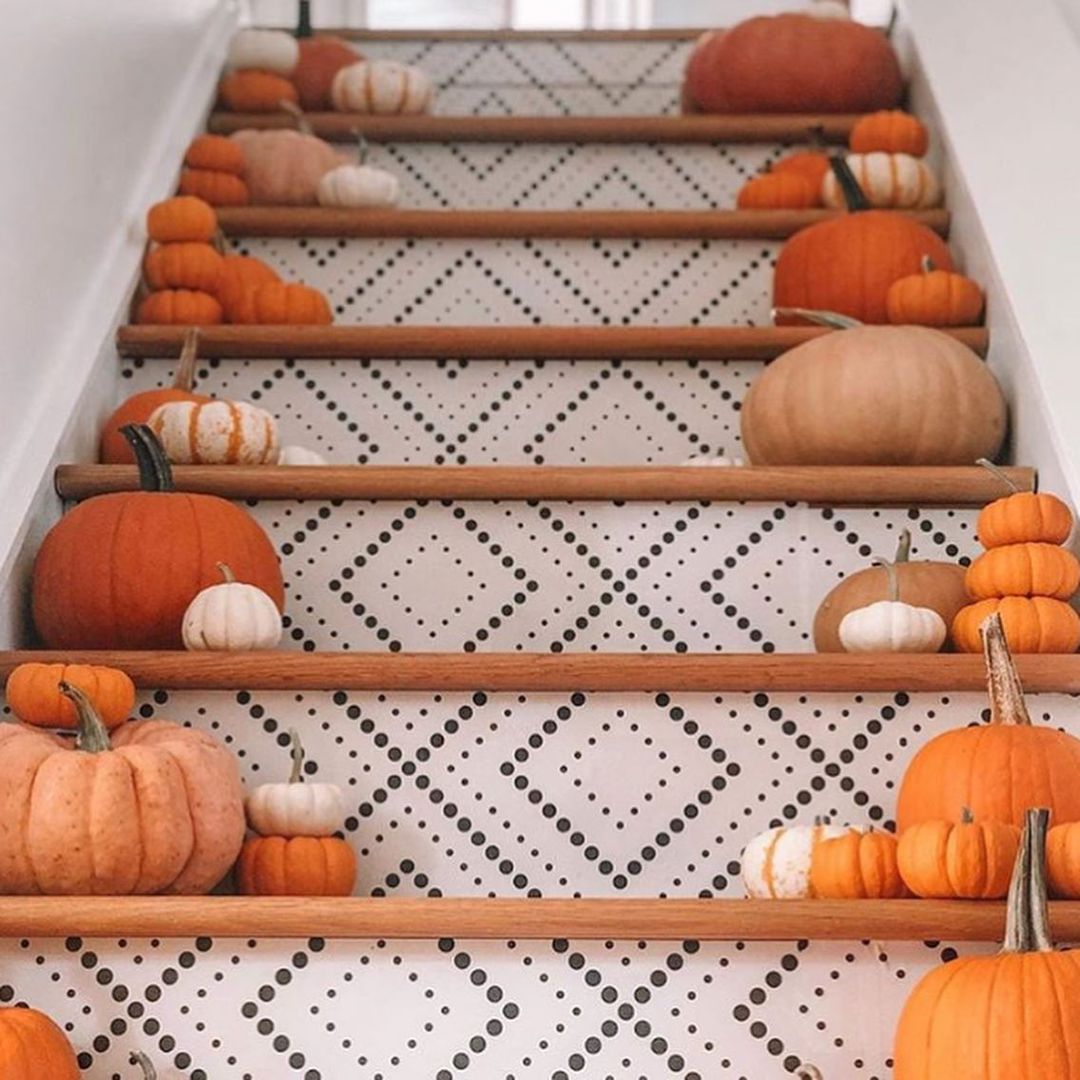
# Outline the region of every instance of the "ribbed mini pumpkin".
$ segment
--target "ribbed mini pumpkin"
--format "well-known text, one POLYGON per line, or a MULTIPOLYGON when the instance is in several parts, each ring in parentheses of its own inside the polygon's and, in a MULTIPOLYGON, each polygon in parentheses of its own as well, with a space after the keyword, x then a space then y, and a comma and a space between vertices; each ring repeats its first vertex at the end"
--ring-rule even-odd
POLYGON ((929 134, 925 125, 916 117, 902 110, 880 110, 860 117, 853 126, 849 138, 849 147, 853 153, 862 154, 877 152, 900 153, 922 158, 926 153, 929 143, 929 134))
POLYGON ((190 169, 228 173, 238 176, 242 175, 244 168, 243 153, 238 145, 225 136, 213 134, 200 134, 191 141, 185 154, 184 163, 190 169))
POLYGON ((792 174, 799 175, 809 183, 820 198, 821 187, 825 176, 830 170, 829 155, 821 151, 796 151, 777 160, 770 168, 771 174, 792 174))
POLYGON ((149 251, 144 260, 144 273, 147 285, 153 290, 176 289, 194 290, 215 294, 222 267, 222 257, 211 244, 196 242, 175 242, 156 246, 149 251))
POLYGON ((297 283, 284 283, 279 282, 261 285, 245 291, 232 308, 232 322, 243 324, 327 325, 333 322, 333 314, 324 295, 312 287, 297 283))
POLYGON ((846 828, 815 819, 813 825, 797 825, 777 826, 755 836, 746 846, 742 854, 742 878, 748 897, 762 899, 806 899, 814 896, 811 877, 813 853, 822 842, 845 835, 846 828))
POLYGON ((161 244, 179 242, 210 242, 218 231, 217 217, 212 207, 203 200, 195 196, 181 195, 163 200, 153 205, 147 213, 147 232, 150 240, 161 244))
POLYGON ((236 322, 246 295, 251 290, 261 285, 277 283, 280 279, 277 273, 264 262, 254 257, 238 255, 227 255, 223 259, 216 295, 228 322, 232 323, 236 322))
POLYGON ((894 834, 878 830, 849 829, 842 836, 826 839, 813 848, 811 868, 811 883, 814 896, 824 899, 897 899, 908 895, 908 891, 900 874, 897 861, 897 842, 894 834))
POLYGON ((1047 837, 1047 873, 1049 888, 1052 895, 1061 899, 1080 899, 1080 822, 1071 822, 1053 826, 1049 831, 1047 837))
POLYGON ((360 61, 339 70, 331 83, 330 96, 333 107, 338 111, 385 115, 415 115, 429 111, 434 94, 434 88, 426 73, 419 68, 391 60, 376 59, 360 61))
POLYGON ((806 209, 821 205, 820 189, 815 189, 809 180, 795 170, 771 172, 749 179, 738 192, 736 204, 739 209, 806 209))
POLYGON ((169 459, 178 464, 213 465, 259 465, 276 463, 279 446, 276 422, 272 414, 250 403, 214 399, 205 403, 171 402, 158 406, 147 422, 169 459))
POLYGON ((1080 562, 1072 552, 1060 546, 1046 543, 1027 542, 988 549, 970 565, 966 573, 966 589, 974 600, 1010 596, 1044 596, 1064 600, 1070 598, 1080 587, 1080 562))
MULTIPOLYGON (((863 154, 848 154, 846 161, 872 207, 890 209, 923 209, 939 206, 942 196, 941 186, 934 171, 922 160, 907 154, 879 152, 863 154)), ((830 173, 824 177, 821 196, 825 206, 840 209, 846 208, 846 200, 834 175, 830 173)))
POLYGON ((224 317, 222 308, 215 296, 207 292, 185 289, 164 289, 150 293, 138 305, 135 315, 135 323, 140 324, 202 326, 220 324, 224 317))
POLYGON ((983 292, 976 282, 954 271, 936 269, 929 258, 925 258, 919 273, 898 279, 890 287, 886 296, 886 309, 889 322, 896 325, 958 326, 975 325, 980 322, 984 306, 983 292))
POLYGON ((181 174, 179 189, 182 194, 200 197, 212 206, 230 206, 245 205, 250 202, 250 195, 246 183, 238 176, 228 172, 188 168, 184 168, 181 174))
POLYGON ((1080 617, 1074 608, 1064 601, 1042 596, 1007 596, 981 600, 960 609, 951 626, 951 640, 958 651, 971 653, 980 651, 979 628, 990 615, 997 615, 1002 623, 1009 648, 1016 653, 1041 653, 1060 654, 1075 653, 1080 646, 1080 617))
POLYGON ((236 870, 238 890, 244 895, 259 896, 347 896, 352 894, 356 878, 356 857, 350 845, 340 838, 300 836, 288 838, 279 836, 249 838, 244 844, 236 870))
POLYGON ((1007 475, 987 460, 983 465, 991 469, 1011 492, 987 504, 980 513, 976 525, 976 533, 979 541, 986 549, 1026 542, 1065 544, 1073 529, 1073 515, 1068 506, 1058 497, 1050 493, 1018 491, 1007 475))
POLYGON ((82 1074, 74 1051, 61 1029, 45 1014, 33 1009, 21 1007, 0 1008, 0 1075, 6 1080, 80 1080, 82 1074))
POLYGON ((130 677, 120 669, 98 665, 33 662, 19 664, 9 675, 6 686, 7 703, 18 719, 30 726, 74 730, 79 723, 76 708, 60 687, 66 682, 86 694, 107 730, 115 728, 131 716, 135 701, 135 687, 130 677))
POLYGON ((225 76, 219 86, 219 95, 223 105, 229 110, 246 113, 268 113, 281 111, 283 102, 297 103, 298 97, 296 89, 288 79, 281 75, 252 69, 235 71, 225 76))

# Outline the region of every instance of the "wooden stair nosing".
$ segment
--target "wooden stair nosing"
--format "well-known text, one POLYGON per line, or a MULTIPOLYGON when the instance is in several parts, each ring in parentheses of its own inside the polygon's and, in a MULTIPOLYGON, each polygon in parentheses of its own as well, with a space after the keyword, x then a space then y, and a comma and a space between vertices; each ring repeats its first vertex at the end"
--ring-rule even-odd
MULTIPOLYGON (((200 357, 221 359, 276 358, 332 359, 378 358, 443 359, 571 359, 770 360, 784 352, 817 337, 838 331, 820 327, 722 326, 709 327, 611 326, 377 326, 355 325, 313 326, 265 326, 228 325, 200 327, 200 357)), ((117 332, 117 346, 122 357, 171 358, 179 355, 188 327, 166 325, 122 325, 117 332)), ((985 356, 990 343, 987 327, 961 327, 943 331, 985 356)))

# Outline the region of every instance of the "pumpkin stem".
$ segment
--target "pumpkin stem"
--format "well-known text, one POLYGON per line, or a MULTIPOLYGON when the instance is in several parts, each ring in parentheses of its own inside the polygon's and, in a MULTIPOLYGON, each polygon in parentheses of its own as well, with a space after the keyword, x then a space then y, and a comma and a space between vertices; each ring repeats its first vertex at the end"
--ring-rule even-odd
POLYGON ((871 205, 843 154, 837 154, 830 157, 830 166, 843 194, 847 208, 851 212, 857 212, 871 209, 871 205))
POLYGON ((195 368, 198 357, 199 329, 195 327, 190 327, 185 334, 176 373, 172 388, 190 394, 194 382, 195 368))
POLYGON ((991 724, 1031 725, 1031 719, 1024 699, 1022 687, 1004 632, 1000 614, 994 611, 980 626, 983 648, 988 680, 988 690, 991 708, 991 724))
POLYGON ((281 99, 279 103, 281 109, 292 116, 296 122, 296 129, 301 133, 305 135, 313 135, 313 130, 302 109, 295 103, 286 99, 281 99))
POLYGON ((899 595, 899 580, 895 565, 894 563, 882 558, 876 558, 872 560, 873 565, 883 566, 887 574, 887 599, 892 602, 898 602, 900 598, 899 595))
POLYGON ((224 562, 216 562, 216 567, 221 574, 226 584, 235 584, 236 580, 235 576, 230 567, 224 562))
POLYGON ((211 245, 220 255, 225 256, 227 253, 227 242, 223 230, 219 226, 215 231, 211 239, 211 245))
POLYGON ((313 30, 311 18, 310 0, 299 0, 298 9, 298 20, 295 32, 295 37, 299 39, 304 38, 309 38, 313 36, 313 30))
POLYGON ((78 730, 76 740, 77 749, 91 753, 105 752, 110 749, 109 735, 93 703, 87 694, 78 687, 65 681, 59 681, 58 689, 74 704, 78 719, 78 730))
POLYGON ((170 462, 152 429, 147 424, 127 424, 120 428, 121 433, 131 445, 139 471, 140 488, 144 491, 159 492, 170 492, 175 489, 170 462))
POLYGON ((1004 470, 986 458, 980 458, 975 462, 989 471, 1009 489, 1010 493, 1016 493, 1020 491, 1019 485, 1015 484, 1004 470))
POLYGON ((1006 929, 1003 951, 1020 953, 1053 951, 1049 930, 1046 877, 1045 872, 1045 848, 1049 809, 1027 809, 1025 816, 1025 823, 1009 889, 1006 929))
POLYGON ((974 820, 972 812, 969 807, 962 807, 960 821, 961 824, 972 824, 974 820))
POLYGON ((885 35, 887 40, 892 40, 899 17, 899 10, 898 5, 894 0, 891 9, 889 21, 884 30, 885 35))
POLYGON ((292 761, 292 766, 288 781, 291 785, 302 781, 302 770, 305 754, 300 737, 296 729, 289 729, 289 736, 290 750, 292 761))
POLYGON ((804 1064, 795 1073, 796 1080, 823 1080, 822 1074, 818 1068, 810 1064, 804 1064))
POLYGON ((774 307, 771 311, 771 315, 774 321, 778 318, 785 317, 791 318, 796 317, 805 319, 815 324, 838 330, 857 328, 864 325, 861 321, 837 312, 821 310, 815 310, 796 307, 774 307))
POLYGON ((145 1080, 157 1080, 157 1075, 155 1067, 147 1055, 140 1050, 133 1050, 130 1055, 130 1060, 132 1064, 137 1064, 142 1068, 145 1080))
POLYGON ((920 265, 922 273, 927 274, 931 273, 936 269, 936 265, 929 255, 923 254, 920 261, 920 265))
POLYGON ((906 563, 910 561, 911 539, 911 534, 909 528, 904 528, 899 534, 897 546, 893 561, 895 564, 906 563))
POLYGON ((362 131, 355 128, 353 134, 357 137, 358 153, 358 164, 362 166, 366 162, 370 149, 368 141, 362 131))

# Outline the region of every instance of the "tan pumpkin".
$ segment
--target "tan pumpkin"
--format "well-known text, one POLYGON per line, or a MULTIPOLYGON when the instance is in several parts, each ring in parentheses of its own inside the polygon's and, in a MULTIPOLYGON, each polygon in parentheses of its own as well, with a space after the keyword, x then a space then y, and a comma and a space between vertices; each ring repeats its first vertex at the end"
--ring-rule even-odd
POLYGON ((997 454, 1005 436, 1006 410, 1003 394, 986 364, 968 347, 938 330, 918 327, 858 327, 808 341, 781 355, 754 380, 740 413, 742 441, 753 465, 960 465, 997 454))
POLYGON ((966 587, 971 598, 976 600, 1008 596, 1046 596, 1064 600, 1075 594, 1080 586, 1080 562, 1072 552, 1053 544, 1028 542, 991 548, 976 559, 967 570, 966 587))
POLYGON ((245 178, 251 202, 258 205, 316 205, 319 182, 325 173, 342 164, 348 163, 348 158, 319 138, 299 131, 281 130, 258 131, 245 129, 230 136, 243 150, 245 165, 245 178))
MULTIPOLYGON (((942 196, 941 185, 932 169, 921 159, 902 153, 873 152, 866 154, 848 154, 847 161, 865 195, 872 206, 881 209, 923 209, 939 206, 942 196)), ((843 209, 847 206, 845 196, 834 174, 830 171, 824 178, 821 194, 825 207, 843 209)))
POLYGON ((896 899, 909 895, 898 868, 896 836, 885 831, 849 829, 844 835, 825 840, 814 847, 812 856, 811 879, 813 894, 821 899, 896 899))

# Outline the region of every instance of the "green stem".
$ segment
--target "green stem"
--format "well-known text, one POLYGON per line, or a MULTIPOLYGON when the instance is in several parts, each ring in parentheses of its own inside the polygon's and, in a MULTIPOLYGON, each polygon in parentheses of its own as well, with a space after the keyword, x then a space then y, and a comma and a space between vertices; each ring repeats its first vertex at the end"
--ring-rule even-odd
POLYGON ((781 317, 797 317, 805 319, 815 324, 838 330, 858 328, 864 325, 861 321, 837 312, 796 307, 774 307, 771 312, 773 319, 781 317))
POLYGON ((291 785, 302 781, 302 769, 305 757, 305 753, 298 733, 296 729, 289 729, 290 750, 292 759, 292 766, 288 781, 291 785))
POLYGON ((298 7, 298 19, 295 33, 295 37, 299 39, 305 38, 309 38, 313 36, 313 29, 311 19, 311 9, 310 0, 299 0, 298 7))
POLYGON ((1009 489, 1010 493, 1018 493, 1021 489, 1012 480, 1004 470, 986 458, 980 458, 975 462, 989 471, 1009 489))
POLYGON ((1000 615, 996 610, 980 626, 988 683, 988 691, 991 709, 991 724, 1020 725, 1031 725, 1031 719, 1025 703, 1022 686, 1007 643, 1000 615))
POLYGON ((830 165, 843 194, 847 208, 851 212, 865 211, 871 209, 871 205, 843 154, 837 154, 830 157, 830 165))
POLYGON ((105 752, 111 749, 108 731, 102 721, 92 701, 82 689, 62 680, 59 684, 59 689, 75 706, 78 719, 78 731, 76 739, 76 749, 91 753, 105 752))
POLYGON ((1049 810, 1044 808, 1026 810, 1024 827, 1009 890, 1006 929, 1003 951, 1016 953, 1052 951, 1053 945, 1050 937, 1045 870, 1045 847, 1049 810))
POLYGON ((146 424, 127 424, 120 428, 121 433, 131 445, 139 471, 140 486, 143 491, 160 492, 170 492, 174 490, 174 485, 170 462, 156 436, 146 424))

